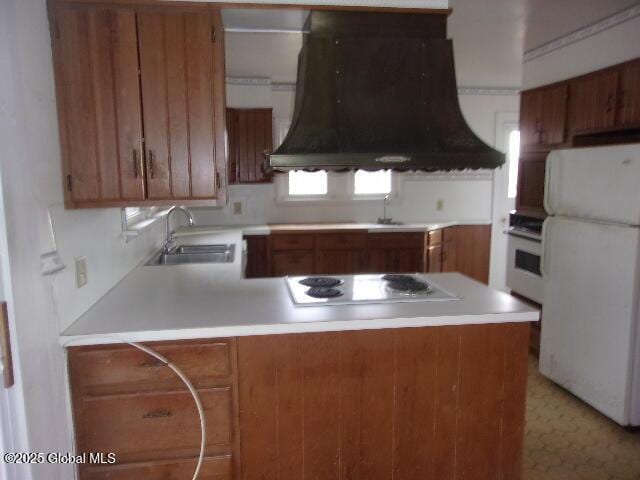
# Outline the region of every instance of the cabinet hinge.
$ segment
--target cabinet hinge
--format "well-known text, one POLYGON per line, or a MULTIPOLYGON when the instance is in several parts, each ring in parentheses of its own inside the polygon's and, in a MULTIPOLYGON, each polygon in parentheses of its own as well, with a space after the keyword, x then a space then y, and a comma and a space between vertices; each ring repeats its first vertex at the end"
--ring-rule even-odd
POLYGON ((72 177, 69 173, 67 176, 67 188, 71 193, 72 189, 72 177))
POLYGON ((216 28, 217 27, 213 26, 211 28, 211 42, 214 43, 216 42, 216 28))

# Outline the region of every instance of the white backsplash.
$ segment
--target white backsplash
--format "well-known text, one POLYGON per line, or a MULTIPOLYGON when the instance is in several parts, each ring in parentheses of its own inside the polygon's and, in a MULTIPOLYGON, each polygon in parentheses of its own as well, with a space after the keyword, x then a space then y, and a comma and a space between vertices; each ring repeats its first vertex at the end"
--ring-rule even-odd
MULTIPOLYGON (((275 184, 264 185, 238 185, 229 187, 229 202, 225 208, 202 208, 193 210, 196 222, 201 225, 232 225, 278 223, 334 222, 375 222, 382 214, 382 200, 356 200, 340 202, 290 203, 276 203, 275 184), (241 202, 242 213, 238 215, 233 213, 234 202, 241 202)), ((491 221, 492 192, 491 174, 478 174, 475 178, 443 175, 425 176, 421 180, 414 179, 401 181, 399 198, 390 199, 386 215, 403 222, 422 222, 455 220, 464 221, 491 221), (443 201, 443 210, 437 210, 438 199, 443 201)))

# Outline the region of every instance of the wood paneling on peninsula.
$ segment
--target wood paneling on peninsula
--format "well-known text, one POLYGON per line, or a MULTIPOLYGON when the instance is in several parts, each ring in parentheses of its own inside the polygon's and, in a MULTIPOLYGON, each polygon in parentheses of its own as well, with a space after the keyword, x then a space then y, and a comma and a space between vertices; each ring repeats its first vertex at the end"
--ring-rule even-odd
POLYGON ((240 421, 242 441, 242 480, 364 479, 369 480, 438 480, 460 478, 492 478, 519 479, 521 470, 527 359, 528 325, 523 324, 486 325, 248 337, 238 338, 240 421))

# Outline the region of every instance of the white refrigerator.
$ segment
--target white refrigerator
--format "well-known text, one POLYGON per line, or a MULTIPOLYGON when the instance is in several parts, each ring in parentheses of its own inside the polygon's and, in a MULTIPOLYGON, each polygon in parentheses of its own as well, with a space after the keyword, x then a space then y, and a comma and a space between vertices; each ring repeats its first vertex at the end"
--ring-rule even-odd
POLYGON ((616 146, 559 150, 551 152, 546 162, 545 208, 550 216, 544 221, 541 266, 544 281, 540 364, 540 372, 621 425, 640 425, 640 143, 616 146))

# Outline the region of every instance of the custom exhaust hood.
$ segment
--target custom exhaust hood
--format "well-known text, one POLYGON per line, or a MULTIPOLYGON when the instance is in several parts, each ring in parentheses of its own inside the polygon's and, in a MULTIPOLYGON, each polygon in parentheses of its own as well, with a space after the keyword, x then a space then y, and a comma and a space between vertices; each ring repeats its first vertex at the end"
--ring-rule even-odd
POLYGON ((298 73, 294 111, 290 129, 282 144, 269 158, 272 169, 282 171, 297 169, 312 170, 376 170, 380 169, 438 171, 473 169, 492 169, 504 164, 504 155, 487 145, 474 134, 466 123, 459 107, 451 40, 446 38, 446 14, 419 14, 330 11, 312 11, 307 21, 306 31, 298 62, 298 73))

